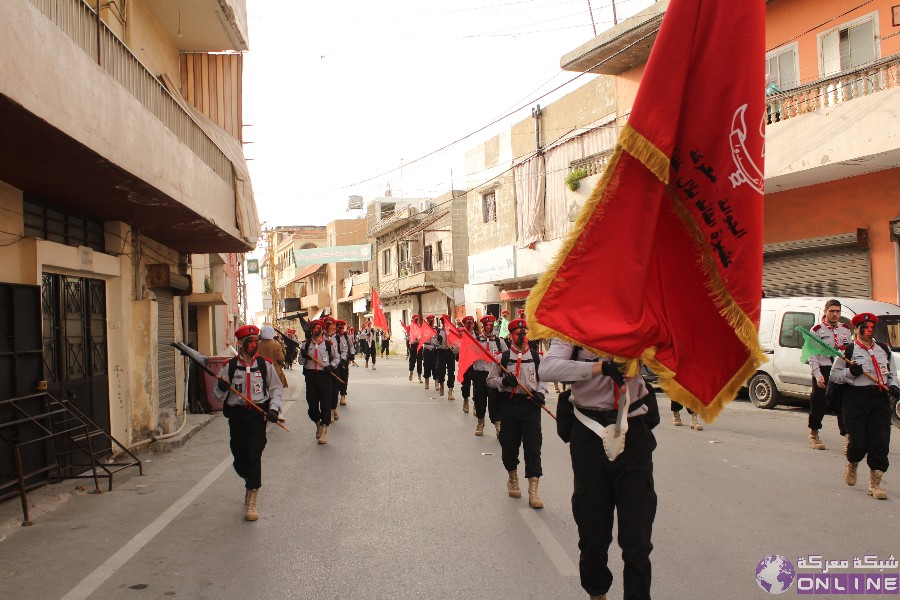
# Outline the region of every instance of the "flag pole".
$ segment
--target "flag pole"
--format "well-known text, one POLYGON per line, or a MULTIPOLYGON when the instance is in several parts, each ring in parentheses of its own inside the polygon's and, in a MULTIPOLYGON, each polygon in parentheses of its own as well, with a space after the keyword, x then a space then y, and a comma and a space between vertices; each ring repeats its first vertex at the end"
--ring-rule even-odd
MULTIPOLYGON (((253 408, 267 418, 267 414, 255 403, 236 389, 224 378, 220 377, 210 369, 197 358, 190 353, 186 352, 184 347, 178 342, 173 342, 171 345, 177 349, 185 356, 191 360, 207 373, 219 381, 225 382, 228 386, 230 391, 234 393, 239 397, 243 399, 248 406, 253 408)), ((288 428, 279 421, 275 421, 277 425, 286 431, 291 432, 288 428)))
MULTIPOLYGON (((829 346, 812 334, 812 332, 799 325, 795 328, 800 331, 806 341, 811 343, 818 348, 824 351, 823 354, 844 360, 849 365, 857 365, 859 364, 847 358, 838 350, 829 346)), ((884 391, 888 388, 885 386, 874 377, 868 373, 864 371, 863 374, 878 386, 880 391, 884 391)))
MULTIPOLYGON (((475 342, 485 356, 488 358, 504 372, 510 375, 515 375, 507 369, 486 349, 474 337, 467 329, 464 329, 460 332, 468 336, 471 340, 475 342)), ((530 400, 531 400, 548 414, 555 420, 557 420, 557 416, 545 406, 540 404, 534 400, 532 392, 525 388, 521 383, 517 381, 517 388, 522 389, 530 400)))

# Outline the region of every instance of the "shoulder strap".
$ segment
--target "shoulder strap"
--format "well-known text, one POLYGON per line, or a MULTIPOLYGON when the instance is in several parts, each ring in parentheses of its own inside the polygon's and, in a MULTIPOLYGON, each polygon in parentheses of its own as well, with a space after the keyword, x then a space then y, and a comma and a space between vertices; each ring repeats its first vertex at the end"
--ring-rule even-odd
POLYGON ((305 341, 304 349, 304 353, 308 356, 311 343, 311 339, 307 338, 305 341))
POLYGON ((888 346, 884 343, 876 340, 875 343, 883 349, 890 360, 891 357, 891 351, 888 346))
POLYGON ((503 353, 500 360, 500 364, 501 364, 503 368, 507 368, 508 365, 510 360, 510 352, 511 351, 507 350, 503 352, 503 353))
POLYGON ((228 363, 228 380, 230 385, 232 383, 235 372, 236 372, 237 364, 239 357, 235 356, 230 359, 228 363))
POLYGON ((844 356, 848 361, 852 359, 852 357, 855 345, 855 343, 852 339, 851 342, 847 344, 844 350, 844 356))
POLYGON ((257 367, 260 371, 263 382, 263 394, 267 396, 268 394, 268 366, 266 358, 258 354, 257 359, 257 367))
POLYGON ((327 339, 325 340, 326 348, 326 352, 328 356, 329 363, 331 363, 332 359, 331 349, 332 345, 331 341, 327 339))
POLYGON ((571 355, 570 360, 577 360, 579 353, 581 349, 579 346, 573 346, 573 350, 571 355))
POLYGON ((533 360, 535 367, 535 371, 536 373, 539 367, 540 361, 539 355, 536 348, 532 346, 531 348, 531 352, 533 360))

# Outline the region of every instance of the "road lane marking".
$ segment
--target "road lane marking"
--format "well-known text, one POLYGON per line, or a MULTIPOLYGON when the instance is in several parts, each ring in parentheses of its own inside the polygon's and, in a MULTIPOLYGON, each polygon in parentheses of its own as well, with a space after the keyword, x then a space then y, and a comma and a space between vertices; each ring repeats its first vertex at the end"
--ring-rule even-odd
MULTIPOLYGON (((85 600, 123 566, 191 504, 214 482, 229 468, 233 461, 233 457, 229 454, 200 481, 159 516, 65 595, 61 600, 85 600)), ((290 406, 284 406, 285 415, 290 406)))
POLYGON ((579 576, 578 567, 573 563, 564 549, 552 533, 546 524, 533 509, 520 508, 519 512, 525 522, 561 576, 579 576))

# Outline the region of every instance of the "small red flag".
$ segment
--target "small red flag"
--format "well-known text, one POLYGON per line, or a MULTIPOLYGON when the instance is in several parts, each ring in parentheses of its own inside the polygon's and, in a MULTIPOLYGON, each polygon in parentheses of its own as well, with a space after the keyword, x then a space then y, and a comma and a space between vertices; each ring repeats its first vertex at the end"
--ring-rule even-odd
POLYGON ((459 348, 459 354, 457 364, 457 380, 462 383, 465 373, 472 364, 479 360, 494 360, 490 353, 485 350, 484 346, 475 339, 471 333, 466 330, 457 330, 462 334, 460 339, 459 348))
POLYGON ((452 347, 457 346, 460 342, 462 336, 458 329, 452 324, 451 319, 448 315, 442 315, 443 325, 445 332, 446 332, 448 345, 452 347))
POLYGON ((373 327, 379 329, 383 332, 387 332, 388 328, 388 324, 386 318, 380 299, 376 290, 373 287, 372 292, 372 307, 374 320, 373 327))
POLYGON ((436 331, 426 322, 422 322, 419 335, 419 344, 423 345, 428 342, 436 335, 436 331))
POLYGON ((527 305, 528 320, 534 337, 565 339, 604 355, 630 360, 628 373, 636 374, 639 358, 660 376, 660 383, 670 397, 712 421, 763 360, 757 337, 762 283, 765 3, 757 1, 724 3, 699 0, 671 0, 649 59, 627 124, 623 127, 611 160, 554 262, 535 287, 527 305))
POLYGON ((400 324, 404 331, 409 332, 409 327, 401 321, 400 324))

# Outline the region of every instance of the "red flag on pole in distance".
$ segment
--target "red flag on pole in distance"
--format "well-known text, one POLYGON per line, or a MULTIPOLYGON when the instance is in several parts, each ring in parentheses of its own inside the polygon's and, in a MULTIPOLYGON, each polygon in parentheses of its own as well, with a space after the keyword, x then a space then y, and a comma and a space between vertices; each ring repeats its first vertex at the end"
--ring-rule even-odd
POLYGON ((621 131, 610 161, 554 261, 533 289, 525 310, 534 338, 562 338, 603 355, 629 360, 628 375, 636 375, 640 358, 660 377, 660 384, 670 397, 712 421, 763 361, 757 336, 762 290, 763 188, 765 3, 757 1, 725 3, 700 0, 670 0, 627 123, 621 131), (733 36, 740 30, 740 44, 733 36))
POLYGON ((383 332, 388 332, 388 325, 384 311, 379 297, 377 291, 373 287, 371 302, 372 300, 373 324, 374 328, 379 329, 383 332))
POLYGON ((419 336, 420 336, 419 342, 420 346, 422 346, 429 341, 436 335, 436 331, 426 322, 428 321, 423 321, 421 325, 420 332, 419 336))
POLYGON ((420 335, 421 331, 420 325, 413 321, 409 326, 408 330, 410 338, 410 347, 411 351, 416 352, 417 350, 418 339, 420 335))
POLYGON ((447 336, 448 345, 452 347, 458 345, 461 339, 461 335, 458 329, 453 325, 450 316, 445 314, 442 316, 443 326, 447 336))
POLYGON ((409 327, 401 321, 400 320, 400 324, 404 331, 409 332, 409 327))
POLYGON ((457 381, 462 382, 466 371, 475 362, 479 360, 491 360, 491 356, 481 343, 479 343, 471 333, 464 329, 458 330, 461 334, 459 346, 459 354, 457 364, 457 381))

